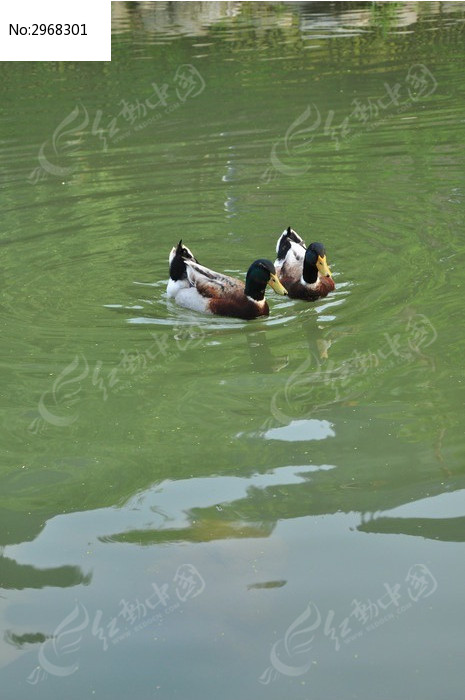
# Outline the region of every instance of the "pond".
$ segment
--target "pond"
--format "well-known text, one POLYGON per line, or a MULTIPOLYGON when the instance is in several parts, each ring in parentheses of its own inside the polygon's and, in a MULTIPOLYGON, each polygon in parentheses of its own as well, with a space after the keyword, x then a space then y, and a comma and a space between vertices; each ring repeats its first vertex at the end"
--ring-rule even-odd
POLYGON ((464 166, 464 3, 381 3, 113 2, 111 63, 6 63, 2 64, 1 171, 2 365, 0 369, 3 455, 0 467, 0 684, 7 700, 155 698, 305 700, 310 698, 452 700, 463 698, 465 481, 462 385, 465 173, 464 166), (274 259, 277 238, 287 226, 325 247, 337 290, 313 305, 268 293, 270 317, 249 321, 205 316, 179 307, 166 297, 169 250, 182 238, 204 265, 243 278, 251 261, 260 257, 274 259))

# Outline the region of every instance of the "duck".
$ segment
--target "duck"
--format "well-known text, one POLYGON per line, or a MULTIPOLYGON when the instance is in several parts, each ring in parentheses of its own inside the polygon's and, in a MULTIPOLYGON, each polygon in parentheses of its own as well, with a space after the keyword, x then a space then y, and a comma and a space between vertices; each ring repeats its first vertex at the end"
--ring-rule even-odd
POLYGON ((279 280, 286 289, 290 298, 308 301, 315 301, 326 296, 335 289, 335 284, 326 259, 326 251, 324 245, 318 242, 312 243, 307 247, 303 239, 289 226, 278 239, 276 248, 277 258, 274 264, 279 280))
POLYGON ((172 248, 169 255, 169 279, 167 287, 167 296, 183 307, 200 312, 249 320, 269 314, 269 307, 265 297, 266 286, 270 285, 277 294, 286 295, 287 291, 278 278, 273 263, 266 259, 257 259, 249 267, 245 282, 212 270, 200 264, 191 251, 181 240, 176 247, 172 248))

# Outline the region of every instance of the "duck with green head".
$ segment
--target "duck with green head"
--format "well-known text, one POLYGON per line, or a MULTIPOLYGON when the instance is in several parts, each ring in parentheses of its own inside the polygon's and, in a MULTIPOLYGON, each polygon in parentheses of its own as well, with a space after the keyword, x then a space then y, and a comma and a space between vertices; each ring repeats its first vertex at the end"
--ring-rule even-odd
POLYGON ((268 284, 277 293, 283 295, 288 294, 278 278, 273 263, 265 259, 257 259, 249 266, 245 283, 237 279, 214 271, 199 264, 189 249, 180 242, 177 247, 173 247, 169 255, 170 275, 166 294, 172 298, 181 306, 197 311, 223 316, 229 316, 248 320, 269 314, 269 308, 265 296, 265 290, 268 284))
POLYGON ((315 242, 306 247, 305 241, 289 226, 280 236, 277 243, 277 257, 275 264, 278 277, 288 292, 289 297, 309 301, 314 301, 325 296, 336 288, 329 267, 327 263, 325 247, 321 243, 315 242))

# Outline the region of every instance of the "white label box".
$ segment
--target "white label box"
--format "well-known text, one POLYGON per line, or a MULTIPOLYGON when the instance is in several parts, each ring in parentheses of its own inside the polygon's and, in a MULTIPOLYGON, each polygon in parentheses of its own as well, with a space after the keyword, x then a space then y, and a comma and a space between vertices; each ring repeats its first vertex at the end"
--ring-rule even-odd
POLYGON ((111 61, 111 0, 79 0, 79 2, 67 2, 56 0, 18 0, 12 3, 4 0, 0 3, 0 61, 111 61))

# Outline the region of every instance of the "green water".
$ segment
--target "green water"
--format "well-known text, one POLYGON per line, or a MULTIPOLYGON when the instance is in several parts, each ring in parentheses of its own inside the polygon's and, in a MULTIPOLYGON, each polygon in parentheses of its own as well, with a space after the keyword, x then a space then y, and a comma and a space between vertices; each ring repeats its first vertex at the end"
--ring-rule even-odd
POLYGON ((112 63, 5 63, 1 65, 1 365, 2 459, 0 466, 0 683, 5 700, 155 698, 429 700, 463 698, 465 486, 462 388, 464 247, 464 8, 462 3, 199 3, 114 3, 112 63), (177 307, 165 297, 168 251, 181 237, 204 265, 243 277, 255 257, 273 257, 277 236, 290 224, 306 239, 323 241, 338 289, 319 304, 309 305, 269 294, 270 317, 250 322, 206 317, 177 307))

